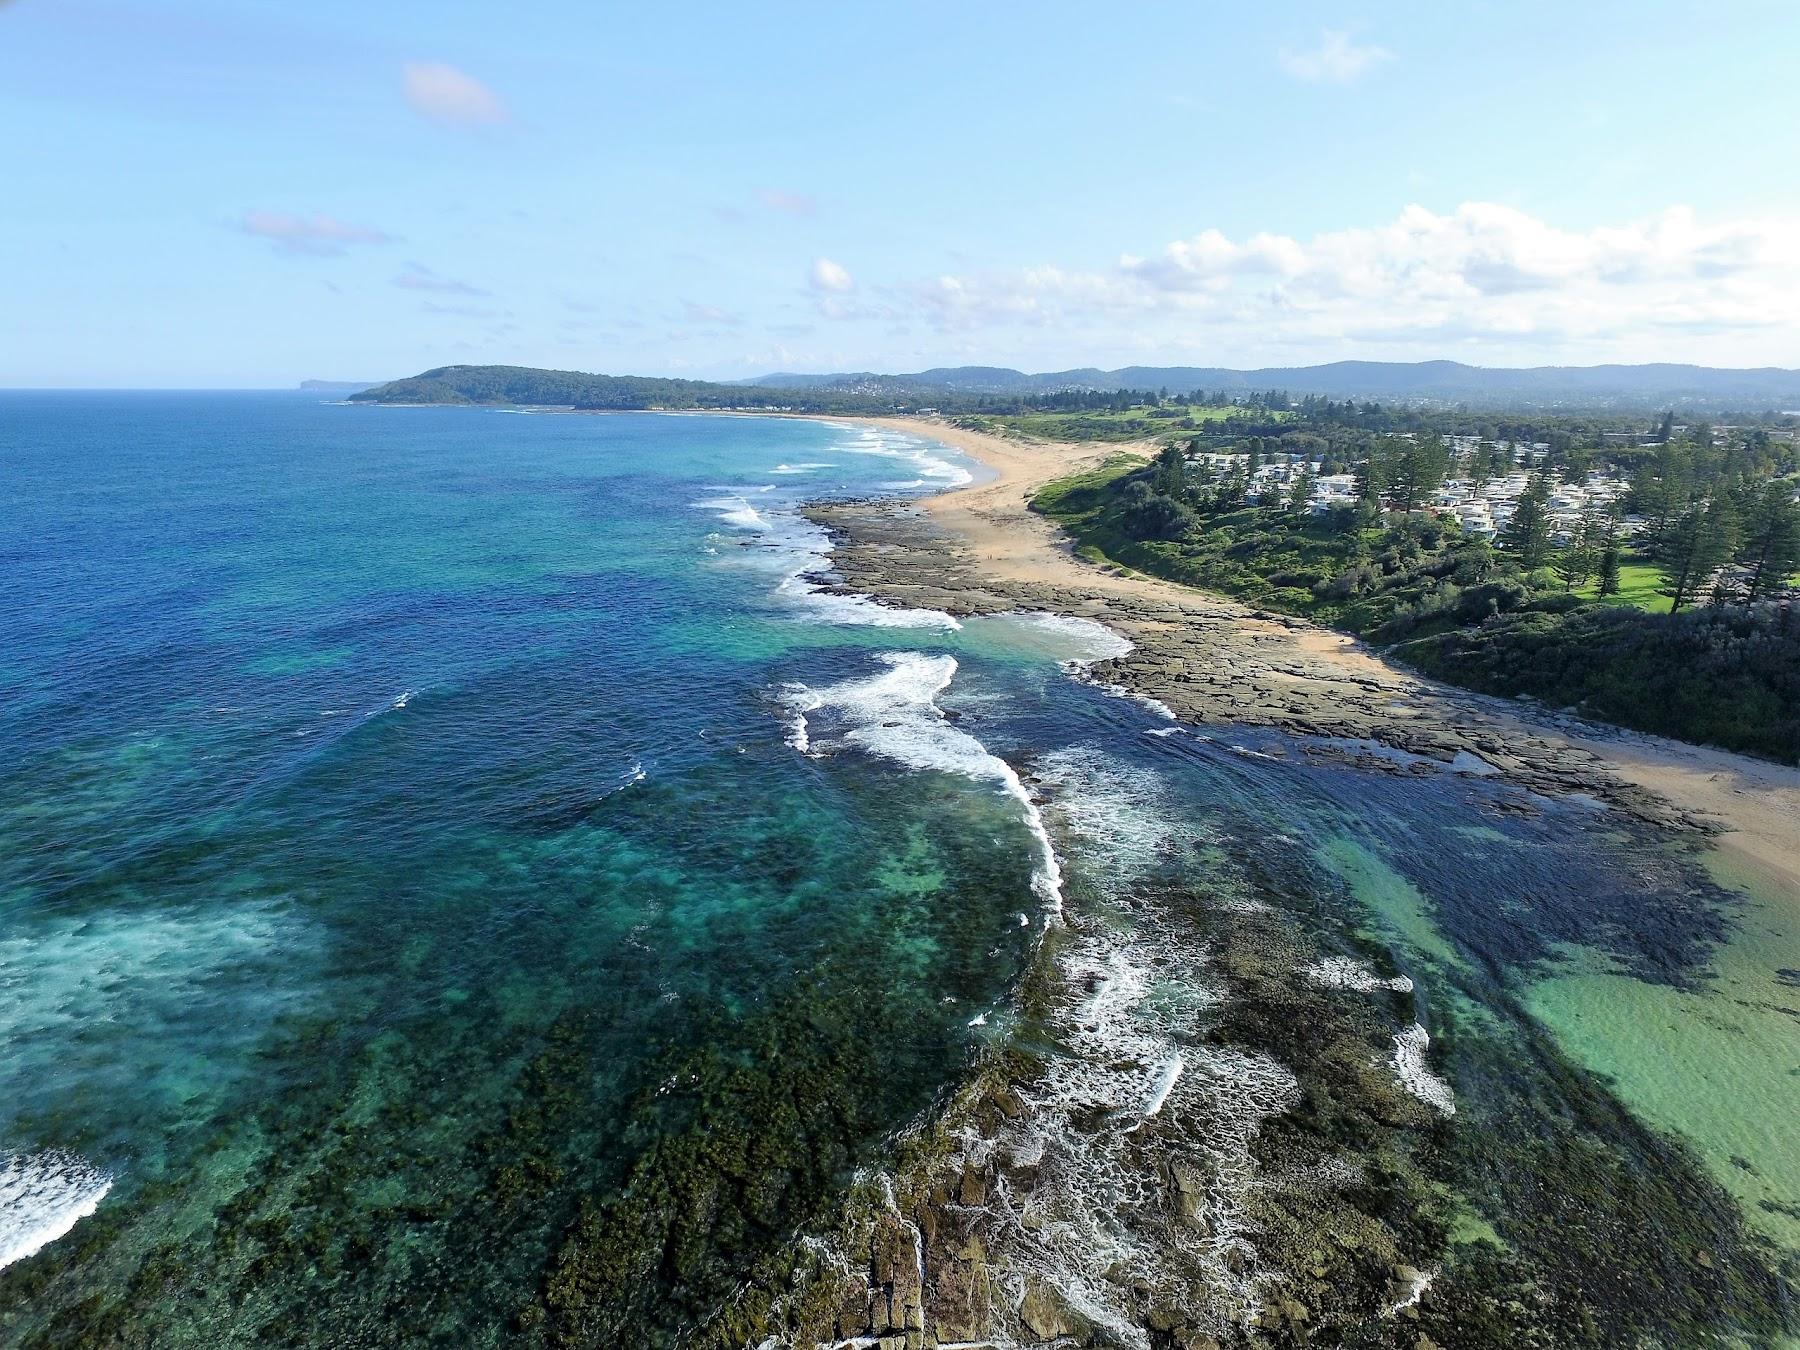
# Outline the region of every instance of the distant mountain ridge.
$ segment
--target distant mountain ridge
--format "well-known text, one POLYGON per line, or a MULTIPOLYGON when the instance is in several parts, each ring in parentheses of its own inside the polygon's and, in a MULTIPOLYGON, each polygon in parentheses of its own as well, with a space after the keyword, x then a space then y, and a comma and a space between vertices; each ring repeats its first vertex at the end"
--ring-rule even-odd
POLYGON ((1791 408, 1800 402, 1800 370, 1771 367, 1741 369, 1667 363, 1489 368, 1446 360, 1406 363, 1349 360, 1309 366, 1252 368, 1132 366, 1109 371, 1087 368, 1032 374, 996 367, 936 368, 909 374, 850 372, 825 375, 779 372, 740 382, 746 386, 916 393, 934 390, 994 394, 1036 394, 1072 389, 1164 389, 1185 393, 1198 389, 1240 392, 1281 388, 1294 395, 1475 401, 1527 398, 1536 401, 1628 401, 1666 402, 1740 400, 1777 402, 1791 408))
MULTIPOLYGON (((1137 390, 1238 395, 1271 390, 1333 398, 1523 408, 1625 407, 1639 410, 1679 407, 1700 412, 1800 409, 1800 369, 1732 369, 1670 364, 1485 369, 1451 361, 1408 363, 1342 361, 1323 365, 1250 369, 1134 366, 1108 371, 1090 368, 1031 374, 1006 368, 978 366, 933 369, 907 374, 856 372, 826 374, 774 373, 752 380, 729 383, 505 366, 446 366, 349 394, 358 402, 560 406, 587 409, 696 409, 753 408, 855 412, 906 410, 939 405, 947 411, 969 411, 1004 401, 1074 390, 1137 390)), ((333 387, 335 382, 308 382, 303 388, 333 387)))

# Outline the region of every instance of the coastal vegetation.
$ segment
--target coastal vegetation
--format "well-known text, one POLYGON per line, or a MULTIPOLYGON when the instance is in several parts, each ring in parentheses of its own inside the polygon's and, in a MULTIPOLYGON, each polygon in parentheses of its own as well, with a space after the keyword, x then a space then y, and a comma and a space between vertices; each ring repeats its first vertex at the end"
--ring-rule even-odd
POLYGON ((1069 529, 1091 555, 1349 631, 1440 678, 1493 694, 1528 696, 1637 729, 1800 763, 1800 612, 1789 589, 1800 561, 1796 445, 1758 424, 1718 433, 1704 425, 1677 430, 1671 416, 1642 428, 1641 443, 1606 445, 1591 425, 1572 419, 1513 428, 1501 441, 1542 446, 1512 514, 1490 539, 1468 531, 1431 499, 1452 472, 1482 481, 1498 469, 1486 437, 1458 456, 1438 433, 1458 419, 1409 411, 1387 417, 1416 427, 1370 434, 1383 412, 1308 399, 1274 439, 1225 430, 1168 441, 1151 464, 1126 455, 1045 488, 1033 504, 1069 529), (1629 481, 1607 507, 1559 523, 1547 506, 1557 486, 1599 469, 1629 481), (1272 444, 1305 464, 1280 492, 1251 485, 1272 444), (1311 467, 1354 474, 1355 497, 1322 509, 1313 497, 1311 467))

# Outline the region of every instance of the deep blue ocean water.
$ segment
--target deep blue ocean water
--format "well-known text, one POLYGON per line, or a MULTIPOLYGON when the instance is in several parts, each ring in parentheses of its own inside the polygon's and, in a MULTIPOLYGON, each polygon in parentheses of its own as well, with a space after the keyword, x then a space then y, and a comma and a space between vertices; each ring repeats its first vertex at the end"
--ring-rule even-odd
MULTIPOLYGON (((814 590, 825 541, 794 509, 817 497, 916 494, 964 481, 975 468, 920 438, 848 425, 754 418, 513 414, 480 409, 351 407, 295 394, 0 394, 5 500, 0 509, 0 1164, 0 1341, 125 1336, 151 1345, 244 1341, 505 1343, 554 1272, 583 1210, 673 1170, 710 1176, 700 1250, 672 1252, 647 1300, 646 1344, 710 1308, 751 1254, 785 1240, 1015 1025, 1012 996, 1047 922, 1065 904, 1102 917, 1113 947, 1071 957, 1150 986, 1201 980, 1199 963, 1144 955, 1159 931, 1125 897, 1151 880, 1334 917, 1353 914, 1358 952, 1417 978, 1410 1015, 1395 1023, 1394 1069, 1424 1100, 1502 1114, 1510 1087, 1452 1034, 1473 997, 1516 1017, 1517 990, 1583 943, 1653 983, 1684 982, 1728 928, 1668 860, 1589 803, 1534 801, 1474 774, 1383 772, 1270 735, 1185 729, 1079 675, 1120 643, 1092 624, 1015 617, 955 622, 814 590)), ((1231 1110, 1233 1085, 1180 1069, 1198 1031, 1147 994, 1110 1065, 1120 1099, 1201 1117, 1231 1110)))

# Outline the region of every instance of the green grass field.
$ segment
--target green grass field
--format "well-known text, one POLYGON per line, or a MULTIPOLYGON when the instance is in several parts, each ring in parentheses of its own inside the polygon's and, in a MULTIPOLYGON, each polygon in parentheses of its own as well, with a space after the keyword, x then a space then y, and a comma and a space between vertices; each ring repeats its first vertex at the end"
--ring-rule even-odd
MULTIPOLYGON (((1658 594, 1657 588, 1660 584, 1660 576, 1655 566, 1638 558, 1622 563, 1620 574, 1621 589, 1617 594, 1605 597, 1603 603, 1632 606, 1654 613, 1668 613, 1672 607, 1669 597, 1658 594)), ((1589 598, 1599 598, 1596 593, 1597 581, 1576 589, 1576 594, 1589 598)))
MULTIPOLYGON (((1165 437, 1178 438, 1189 434, 1205 423, 1222 421, 1246 411, 1240 407, 1200 406, 1184 408, 1101 410, 1060 413, 1036 413, 1013 415, 986 415, 958 420, 972 429, 1018 434, 1044 440, 1078 441, 1123 441, 1165 437)), ((1291 414, 1273 414, 1280 419, 1291 414)))

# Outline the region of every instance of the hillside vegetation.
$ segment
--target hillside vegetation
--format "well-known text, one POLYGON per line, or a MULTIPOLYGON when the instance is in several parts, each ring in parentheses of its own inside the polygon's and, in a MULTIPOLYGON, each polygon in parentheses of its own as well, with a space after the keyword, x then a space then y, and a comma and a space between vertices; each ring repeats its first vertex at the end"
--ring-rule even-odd
MULTIPOLYGON (((1800 763, 1800 607, 1786 590, 1800 561, 1800 507, 1794 502, 1793 448, 1763 437, 1718 439, 1705 427, 1676 438, 1665 419, 1662 444, 1623 452, 1637 476, 1610 518, 1587 520, 1568 538, 1555 538, 1544 510, 1559 455, 1552 453, 1494 542, 1465 533, 1456 520, 1419 504, 1444 477, 1449 457, 1429 433, 1369 443, 1356 467, 1362 494, 1357 502, 1318 512, 1303 497, 1248 501, 1241 469, 1215 481, 1200 478, 1177 445, 1148 465, 1127 455, 1042 489, 1032 506, 1065 525, 1085 554, 1356 633, 1430 675, 1487 693, 1530 696, 1631 728, 1800 763), (1621 524, 1629 504, 1634 534, 1621 524)), ((1314 433, 1334 456, 1333 429, 1314 425, 1314 433)))

